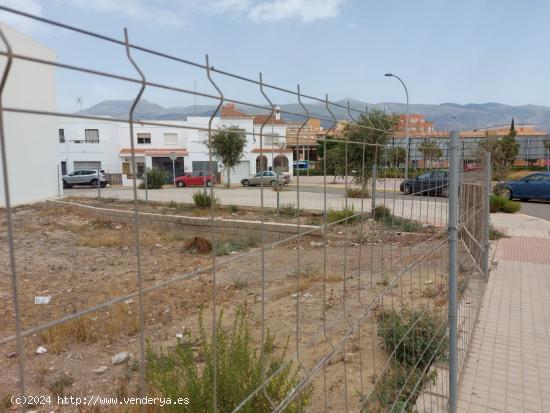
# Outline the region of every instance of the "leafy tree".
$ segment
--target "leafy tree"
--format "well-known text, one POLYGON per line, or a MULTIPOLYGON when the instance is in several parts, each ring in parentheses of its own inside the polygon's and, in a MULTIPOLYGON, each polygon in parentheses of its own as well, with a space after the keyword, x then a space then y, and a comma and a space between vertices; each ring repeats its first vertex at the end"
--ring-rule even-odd
POLYGON ((516 140, 517 132, 514 126, 514 121, 512 120, 511 126, 508 134, 504 137, 499 139, 495 133, 490 131, 486 132, 484 142, 480 143, 481 148, 487 151, 491 154, 491 162, 494 174, 498 181, 504 180, 509 173, 515 159, 519 151, 519 144, 516 140))
MULTIPOLYGON (((230 187, 230 169, 235 167, 240 161, 243 156, 246 143, 246 137, 242 130, 235 126, 230 126, 229 128, 221 129, 213 133, 211 137, 211 142, 212 156, 222 162, 227 172, 227 187, 230 187)), ((208 148, 209 145, 208 140, 205 143, 208 148)))
POLYGON ((386 153, 388 164, 393 165, 398 165, 406 162, 406 157, 407 153, 405 148, 398 146, 397 147, 393 147, 388 149, 386 153))
POLYGON ((500 139, 499 143, 502 157, 501 161, 507 166, 512 166, 514 162, 519 151, 519 144, 516 140, 517 132, 514 125, 514 119, 512 118, 511 126, 508 134, 500 139))
POLYGON ((443 154, 443 152, 436 142, 428 139, 424 139, 421 143, 418 148, 422 154, 424 159, 425 165, 430 163, 434 160, 439 160, 443 154))
MULTIPOLYGON (((323 148, 319 153, 321 166, 325 155, 327 163, 327 173, 342 176, 346 175, 346 164, 348 175, 351 175, 356 183, 361 185, 365 191, 371 174, 371 166, 375 161, 380 162, 385 153, 383 146, 387 143, 390 131, 394 129, 398 122, 397 116, 387 114, 381 111, 374 111, 362 115, 355 123, 346 125, 343 131, 343 136, 340 138, 341 142, 326 141, 326 155, 323 148), (346 145, 347 147, 347 163, 346 160, 346 145), (357 143, 365 143, 365 146, 357 143)), ((321 141, 319 147, 323 146, 321 141)))

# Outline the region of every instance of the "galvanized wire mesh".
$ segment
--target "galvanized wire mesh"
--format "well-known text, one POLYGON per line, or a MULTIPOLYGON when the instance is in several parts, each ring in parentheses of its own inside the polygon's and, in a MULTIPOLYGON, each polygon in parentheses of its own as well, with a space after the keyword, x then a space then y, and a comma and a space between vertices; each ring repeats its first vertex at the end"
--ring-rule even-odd
POLYGON ((123 321, 106 347, 113 352, 129 348, 135 355, 135 365, 125 373, 125 394, 140 396, 163 393, 152 377, 147 352, 174 346, 174 326, 185 322, 185 334, 176 332, 177 344, 191 346, 199 374, 207 362, 199 356, 209 348, 213 368, 205 411, 444 411, 448 409, 449 375, 449 349, 456 348, 460 367, 466 355, 488 271, 488 160, 476 145, 462 145, 462 153, 447 141, 410 137, 396 141, 390 117, 319 98, 265 83, 261 74, 257 80, 213 68, 207 56, 202 64, 130 43, 126 29, 123 41, 2 7, 46 24, 120 47, 137 76, 115 74, 67 63, 44 60, 11 50, 9 40, 2 35, 7 63, 0 86, 1 97, 12 60, 39 66, 45 65, 138 86, 128 116, 117 119, 23 107, 1 107, 2 120, 9 114, 49 116, 127 127, 132 178, 130 189, 121 186, 62 189, 58 172, 59 198, 45 208, 44 217, 36 226, 26 227, 24 210, 16 210, 9 204, 9 166, 2 129, 2 159, 5 194, 5 223, 10 269, 10 307, 2 309, 14 326, 5 326, 0 342, 6 349, 15 343, 17 372, 12 364, 6 368, 18 378, 18 392, 25 396, 45 389, 45 384, 27 380, 43 368, 32 355, 35 347, 78 325, 78 345, 69 339, 59 345, 59 354, 67 354, 64 370, 74 372, 76 383, 87 381, 91 392, 103 389, 96 376, 87 377, 88 359, 68 357, 75 352, 97 352, 97 332, 105 333, 103 326, 86 327, 99 319, 111 325, 122 305, 123 321), (213 135, 230 127, 219 116, 224 103, 240 104, 266 116, 259 126, 242 131, 251 148, 272 158, 257 160, 260 170, 288 148, 275 145, 275 134, 269 132, 276 109, 274 93, 279 101, 294 99, 299 109, 281 113, 299 118, 293 150, 298 157, 314 148, 320 155, 315 172, 287 165, 292 182, 286 186, 267 180, 266 185, 225 188, 219 185, 190 188, 139 189, 135 129, 145 126, 192 132, 207 143, 208 176, 215 176, 217 161, 211 150, 213 135), (57 251, 52 243, 50 260, 64 255, 76 260, 82 251, 97 255, 99 265, 113 266, 111 278, 95 279, 89 266, 73 275, 75 288, 62 288, 53 295, 66 305, 39 313, 28 302, 44 285, 44 277, 27 266, 17 238, 25 239, 24 232, 60 230, 76 232, 66 222, 61 229, 51 208, 82 224, 86 231, 69 250, 57 251), (243 310, 249 322, 250 336, 260 364, 259 381, 237 400, 227 398, 227 361, 238 366, 239 359, 230 359, 219 334, 230 329, 243 310), (134 111, 148 87, 213 100, 217 109, 201 122, 174 123, 135 119, 134 111), (150 82, 135 53, 201 70, 214 92, 198 92, 168 83, 150 82), (197 235, 208 241, 210 257, 194 256, 195 250, 166 249, 167 260, 181 257, 182 262, 164 269, 151 249, 161 248, 167 234, 182 242, 197 235), (448 241, 449 208, 458 215, 456 264, 457 314, 449 314, 449 259, 453 252, 448 241), (255 87, 265 104, 247 102, 223 93, 226 79, 255 87), (128 238, 111 247, 98 243, 96 250, 85 237, 95 237, 98 225, 108 226, 102 235, 129 227, 128 238), (322 138, 305 138, 307 124, 314 117, 328 124, 322 138), (200 211, 193 204, 197 192, 216 200, 200 211), (460 182, 457 202, 448 204, 453 175, 460 182), (117 250, 121 257, 132 257, 119 266, 104 248, 117 250), (263 363, 276 350, 285 355, 274 366, 263 363), (448 342, 454 319, 456 315, 457 340, 448 342), (450 169, 449 160, 453 149, 461 160, 450 169), (345 108, 346 120, 337 119, 333 111, 345 108), (281 387, 281 377, 287 377, 293 371, 291 383, 281 387), (320 113, 311 114, 311 102, 319 104, 320 113), (41 286, 29 286, 33 279, 40 280, 41 286), (20 265, 26 270, 22 278, 17 271, 20 265))

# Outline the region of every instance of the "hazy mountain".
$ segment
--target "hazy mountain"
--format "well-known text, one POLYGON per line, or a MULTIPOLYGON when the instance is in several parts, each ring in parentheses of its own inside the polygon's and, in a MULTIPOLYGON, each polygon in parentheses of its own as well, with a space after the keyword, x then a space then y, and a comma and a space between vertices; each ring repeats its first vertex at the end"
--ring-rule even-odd
MULTIPOLYGON (((550 131, 550 107, 533 105, 514 106, 491 102, 480 104, 466 104, 444 103, 436 105, 424 104, 411 104, 409 109, 410 113, 417 113, 425 115, 428 120, 434 121, 436 128, 442 130, 456 129, 465 130, 510 123, 512 116, 517 124, 526 123, 536 124, 539 129, 550 131)), ((142 99, 136 107, 135 119, 154 120, 184 120, 188 115, 205 116, 210 116, 215 109, 215 105, 208 105, 165 107, 142 99)), ((131 105, 131 100, 106 100, 77 113, 98 116, 107 116, 115 118, 126 119, 131 105)), ((391 113, 405 113, 406 105, 402 103, 387 102, 371 104, 349 98, 350 108, 365 110, 379 109, 391 113)), ((284 119, 297 121, 305 119, 298 114, 304 113, 301 106, 297 103, 280 104, 284 119)), ((318 102, 305 104, 311 115, 325 118, 324 125, 329 126, 331 117, 325 107, 325 103, 318 102)), ((348 117, 346 109, 331 105, 331 110, 337 119, 344 119, 348 117)), ((248 113, 259 113, 258 109, 239 106, 240 109, 248 113)), ((335 102, 346 107, 348 98, 335 102)), ((360 114, 352 110, 351 115, 355 117, 360 114)), ((267 109, 264 113, 270 113, 267 109)))

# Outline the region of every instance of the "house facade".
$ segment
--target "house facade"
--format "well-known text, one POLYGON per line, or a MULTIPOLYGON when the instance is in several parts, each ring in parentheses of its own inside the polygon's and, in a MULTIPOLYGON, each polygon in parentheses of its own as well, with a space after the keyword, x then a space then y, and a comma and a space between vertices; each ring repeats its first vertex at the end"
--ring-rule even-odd
MULTIPOLYGON (((215 161, 210 164, 207 144, 210 117, 200 116, 190 116, 184 121, 156 121, 163 126, 144 125, 137 122, 133 124, 136 168, 132 168, 129 124, 113 120, 59 119, 58 126, 58 140, 59 160, 62 172, 67 173, 81 169, 101 169, 108 173, 113 184, 131 185, 133 179, 140 177, 144 174, 146 168, 156 167, 165 170, 171 179, 173 172, 173 165, 169 155, 173 152, 178 156, 174 162, 176 177, 186 172, 199 171, 214 172, 223 183, 227 178, 228 172, 220 162, 215 161)), ((235 183, 260 171, 272 169, 291 173, 292 163, 292 150, 286 147, 286 125, 277 113, 271 118, 261 115, 252 115, 239 111, 233 104, 223 105, 219 115, 212 119, 212 131, 229 127, 237 127, 246 137, 246 144, 241 162, 230 170, 230 182, 235 183), (260 130, 265 121, 262 147, 260 147, 260 130)))

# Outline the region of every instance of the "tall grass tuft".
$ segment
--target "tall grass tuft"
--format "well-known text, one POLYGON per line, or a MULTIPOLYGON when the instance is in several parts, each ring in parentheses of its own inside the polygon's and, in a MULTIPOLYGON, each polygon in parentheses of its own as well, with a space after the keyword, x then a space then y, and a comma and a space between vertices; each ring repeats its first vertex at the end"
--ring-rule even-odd
MULTIPOLYGON (((200 334, 196 348, 186 341, 180 341, 174 349, 164 352, 156 352, 149 346, 147 350, 147 378, 153 392, 163 397, 175 399, 184 395, 189 398, 189 405, 178 405, 178 412, 212 412, 214 371, 217 373, 217 408, 220 413, 230 412, 247 396, 259 387, 265 379, 281 368, 280 372, 266 385, 267 394, 277 404, 293 391, 300 379, 298 371, 290 362, 286 364, 285 357, 288 344, 280 351, 276 351, 275 338, 268 330, 262 358, 259 350, 255 348, 250 331, 246 310, 241 306, 236 313, 234 322, 230 329, 225 330, 222 325, 223 312, 218 318, 216 334, 217 360, 214 360, 214 352, 210 332, 205 330, 201 314, 199 318, 200 334)), ((272 412, 272 407, 264 392, 260 390, 240 411, 248 413, 272 412)), ((295 399, 285 411, 290 412, 297 412, 309 404, 311 395, 311 387, 306 387, 295 399)))

